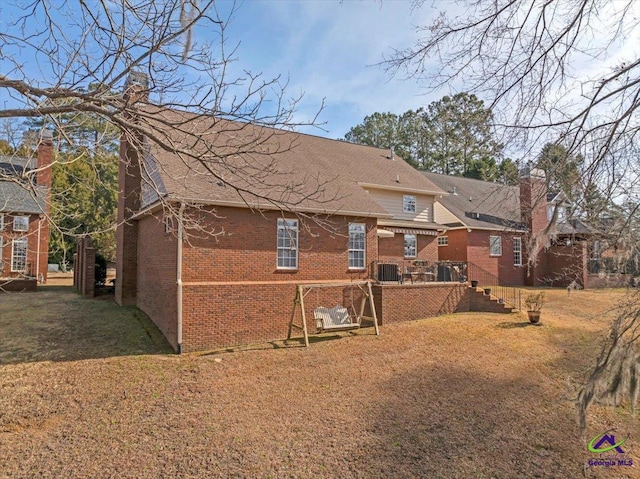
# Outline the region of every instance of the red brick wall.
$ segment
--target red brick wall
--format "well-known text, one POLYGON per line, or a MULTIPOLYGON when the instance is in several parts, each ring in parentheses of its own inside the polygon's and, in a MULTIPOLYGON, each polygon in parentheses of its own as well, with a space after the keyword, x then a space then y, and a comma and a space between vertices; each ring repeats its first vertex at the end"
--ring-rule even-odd
POLYGON ((33 292, 37 291, 37 281, 34 279, 0 278, 0 293, 7 292, 33 292))
POLYGON ((49 131, 45 131, 42 139, 38 147, 37 164, 39 170, 37 174, 37 185, 47 187, 47 192, 45 198, 45 211, 46 215, 43 215, 40 226, 40 245, 39 249, 40 253, 39 264, 38 279, 46 283, 48 268, 48 256, 50 229, 49 221, 47 217, 50 211, 51 167, 53 152, 53 143, 51 135, 49 131))
POLYGON ((46 220, 40 221, 39 215, 33 214, 29 215, 29 227, 28 231, 13 231, 13 215, 4 212, 4 227, 0 232, 0 238, 2 242, 0 253, 0 277, 5 278, 12 278, 23 277, 23 274, 19 272, 11 272, 12 248, 12 240, 26 237, 28 241, 27 246, 27 268, 28 272, 35 276, 42 274, 42 278, 46 280, 46 276, 48 253, 48 228, 46 220), (39 226, 41 227, 40 236, 40 266, 39 271, 36 271, 38 263, 38 230, 39 226))
POLYGON ((524 255, 524 247, 525 239, 524 234, 517 234, 494 231, 480 230, 473 230, 467 234, 468 242, 468 261, 474 264, 497 277, 502 285, 523 285, 526 272, 526 259, 524 255), (513 236, 518 236, 522 238, 523 250, 523 259, 524 266, 514 266, 513 245, 513 236), (490 256, 490 236, 500 236, 502 239, 502 252, 501 256, 490 256))
POLYGON ((541 233, 548 224, 547 217, 547 201, 546 197, 547 191, 544 178, 520 178, 520 199, 522 220, 529 230, 529 234, 525 236, 524 241, 525 247, 529 245, 536 246, 535 250, 526 251, 526 258, 533 257, 529 266, 530 274, 525 276, 525 284, 536 286, 542 284, 538 279, 547 275, 547 256, 544 251, 544 249, 548 242, 548 237, 541 233))
POLYGON ((545 264, 553 265, 541 272, 538 267, 536 279, 536 284, 543 284, 562 287, 566 287, 574 280, 583 287, 585 282, 585 272, 583 263, 583 259, 586 254, 586 247, 583 246, 583 242, 575 241, 569 246, 565 245, 553 245, 543 251, 542 255, 545 264))
MULTIPOLYGON (((277 270, 277 219, 283 215, 276 212, 253 213, 248 209, 220 207, 215 210, 217 218, 206 220, 221 235, 190 239, 183 247, 183 351, 218 348, 284 338, 287 334, 297 283, 329 280, 346 281, 367 278, 368 269, 348 270, 348 224, 352 222, 365 223, 367 234, 366 265, 377 257, 377 242, 375 220, 344 217, 332 218, 329 231, 308 220, 299 219, 299 251, 298 270, 277 270)), ((138 251, 138 305, 153 319, 176 348, 177 318, 175 280, 175 260, 177 252, 173 236, 165 235, 163 225, 150 217, 138 223, 141 247, 138 251), (174 284, 169 283, 162 287, 148 288, 146 284, 170 275, 174 284), (142 247, 149 238, 155 238, 154 246, 145 258, 146 250, 142 247), (159 244, 159 237, 170 239, 159 244), (173 303, 163 304, 169 297, 173 303)), ((312 310, 320 305, 329 307, 350 302, 342 288, 329 288, 311 292, 306 298, 309 330, 315 332, 312 310)))
POLYGON ((376 285, 372 287, 379 324, 386 324, 418 319, 469 310, 469 289, 466 284, 427 284, 414 285, 409 284, 397 285, 376 285))
POLYGON ((137 295, 137 306, 152 319, 167 338, 174 348, 177 348, 177 240, 173 234, 166 234, 164 224, 161 218, 154 216, 149 216, 137 221, 137 229, 140 240, 137 253, 138 261, 137 276, 138 280, 137 295))
MULTIPOLYGON (((215 231, 226 232, 217 236, 190 240, 191 246, 185 244, 183 255, 183 278, 185 282, 292 281, 338 280, 365 279, 368 273, 366 266, 377 257, 376 219, 363 219, 344 217, 332 217, 330 230, 326 230, 308 220, 299 220, 298 270, 277 269, 276 243, 277 239, 277 219, 283 216, 277 212, 254 213, 247 209, 221 207, 216 209, 215 231), (348 222, 365 223, 367 234, 365 268, 361 270, 348 270, 348 222)), ((296 218, 291 213, 286 218, 296 218)))
POLYGON ((383 262, 394 262, 401 263, 404 261, 411 261, 417 259, 433 262, 438 260, 437 238, 435 236, 417 235, 417 258, 404 258, 404 234, 396 232, 394 238, 378 238, 378 261, 383 262))
POLYGON ((115 290, 115 301, 121 305, 136 305, 136 294, 138 281, 136 277, 137 272, 138 230, 138 222, 130 220, 131 216, 140 210, 141 180, 141 172, 138 160, 138 154, 135 148, 128 141, 124 133, 121 138, 120 146, 119 177, 118 183, 119 187, 116 238, 117 247, 116 266, 116 274, 117 280, 115 290))
POLYGON ((587 280, 585 288, 612 288, 625 287, 630 285, 633 275, 629 274, 609 274, 603 273, 601 274, 590 274, 586 275, 587 280))
POLYGON ((448 246, 438 246, 438 259, 441 261, 467 261, 467 229, 460 229, 456 230, 452 230, 445 232, 442 236, 448 236, 448 246))

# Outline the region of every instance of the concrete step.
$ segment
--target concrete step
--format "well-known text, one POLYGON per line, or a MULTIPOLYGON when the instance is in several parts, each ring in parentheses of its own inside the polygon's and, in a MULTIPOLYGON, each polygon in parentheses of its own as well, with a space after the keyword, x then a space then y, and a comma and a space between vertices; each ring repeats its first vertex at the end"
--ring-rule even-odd
POLYGON ((504 303, 498 303, 498 297, 484 294, 484 290, 480 288, 469 288, 473 290, 473 295, 470 302, 470 310, 474 311, 503 313, 507 314, 513 311, 514 308, 504 303))

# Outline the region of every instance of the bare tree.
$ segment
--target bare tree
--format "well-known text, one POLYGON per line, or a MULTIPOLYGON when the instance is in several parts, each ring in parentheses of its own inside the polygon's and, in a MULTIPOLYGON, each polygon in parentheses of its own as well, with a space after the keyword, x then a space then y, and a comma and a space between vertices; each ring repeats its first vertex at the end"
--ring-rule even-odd
MULTIPOLYGON (((0 94, 9 100, 0 111, 0 118, 39 118, 53 126, 60 141, 74 142, 63 119, 67 115, 90 117, 117 127, 123 138, 140 152, 139 159, 152 148, 178 155, 196 173, 211 176, 239 193, 249 206, 257 201, 276 209, 289 210, 302 201, 314 201, 320 204, 330 200, 324 192, 325 180, 307 178, 297 183, 273 180, 283 176, 277 169, 277 154, 295 147, 295 135, 282 133, 303 125, 315 124, 316 118, 298 123, 293 116, 300 97, 287 98, 285 81, 279 77, 267 78, 239 69, 236 64, 236 46, 229 46, 226 33, 228 23, 238 9, 234 3, 224 3, 220 9, 214 0, 130 0, 98 1, 90 5, 83 1, 33 0, 29 2, 16 2, 10 12, 21 12, 3 15, 3 26, 0 32, 0 94), (194 123, 205 120, 218 135, 236 138, 232 144, 221 145, 200 139, 194 130, 194 123), (123 95, 126 85, 133 89, 123 95)), ((140 160, 145 187, 157 189, 149 164, 140 160)), ((168 214, 179 216, 176 204, 165 200, 164 209, 168 214)), ((202 223, 194 221, 188 226, 202 230, 202 223)), ((79 156, 65 161, 84 161, 79 156)), ((163 195, 158 190, 157 199, 164 201, 163 195)), ((96 134, 96 144, 102 140, 96 134)))
MULTIPOLYGON (((413 46, 395 51, 383 63, 392 74, 403 74, 422 80, 428 89, 435 90, 446 86, 476 93, 494 112, 496 123, 506 135, 505 143, 530 161, 545 142, 550 141, 565 145, 569 155, 579 155, 585 159, 580 170, 580 191, 596 193, 618 205, 638 204, 640 173, 638 142, 640 130, 640 60, 637 40, 640 28, 639 4, 634 0, 612 2, 605 0, 504 0, 492 2, 470 0, 457 3, 454 15, 440 14, 431 25, 418 28, 423 37, 413 46)), ((637 398, 637 326, 640 303, 636 298, 622 307, 620 318, 613 327, 611 339, 579 399, 583 419, 589 404, 603 392, 619 398, 618 392, 626 388, 634 402, 637 398)), ((621 237, 626 236, 634 220, 616 222, 628 226, 617 232, 621 237)), ((425 0, 417 0, 414 8, 420 8, 425 0)))

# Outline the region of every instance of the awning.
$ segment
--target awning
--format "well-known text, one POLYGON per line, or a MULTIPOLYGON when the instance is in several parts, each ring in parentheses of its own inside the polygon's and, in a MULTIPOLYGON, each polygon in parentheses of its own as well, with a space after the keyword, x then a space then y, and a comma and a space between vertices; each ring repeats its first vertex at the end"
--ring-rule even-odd
MULTIPOLYGON (((437 236, 438 232, 434 230, 412 229, 408 228, 388 227, 385 226, 384 229, 385 230, 395 233, 407 234, 422 235, 433 236, 437 236)), ((377 230, 380 231, 380 229, 377 230)))
POLYGON ((389 238, 394 237, 395 233, 392 231, 387 230, 378 228, 376 232, 378 238, 389 238))

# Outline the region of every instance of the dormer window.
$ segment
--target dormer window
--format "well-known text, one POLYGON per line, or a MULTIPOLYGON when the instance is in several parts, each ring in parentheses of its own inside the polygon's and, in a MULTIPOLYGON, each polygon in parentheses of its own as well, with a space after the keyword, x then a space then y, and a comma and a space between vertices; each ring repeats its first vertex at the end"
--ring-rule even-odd
POLYGON ((416 211, 416 196, 412 195, 403 195, 403 212, 411 213, 415 213, 416 211))
POLYGON ((556 221, 558 222, 567 221, 567 208, 564 206, 553 204, 549 204, 547 211, 547 218, 549 222, 553 219, 554 211, 557 211, 556 216, 556 221))

